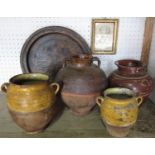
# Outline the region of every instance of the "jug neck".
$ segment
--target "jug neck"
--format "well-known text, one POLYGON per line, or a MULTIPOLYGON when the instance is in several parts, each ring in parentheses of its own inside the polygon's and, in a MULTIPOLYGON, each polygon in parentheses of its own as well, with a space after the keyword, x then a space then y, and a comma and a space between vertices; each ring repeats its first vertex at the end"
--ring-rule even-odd
POLYGON ((146 66, 142 64, 143 63, 138 60, 131 60, 133 59, 129 60, 129 59, 127 60, 120 60, 115 62, 115 64, 118 68, 118 70, 119 74, 124 75, 144 75, 146 72, 146 66))
POLYGON ((92 55, 88 54, 82 54, 78 55, 72 56, 71 61, 72 66, 79 67, 86 67, 91 65, 92 61, 92 55))

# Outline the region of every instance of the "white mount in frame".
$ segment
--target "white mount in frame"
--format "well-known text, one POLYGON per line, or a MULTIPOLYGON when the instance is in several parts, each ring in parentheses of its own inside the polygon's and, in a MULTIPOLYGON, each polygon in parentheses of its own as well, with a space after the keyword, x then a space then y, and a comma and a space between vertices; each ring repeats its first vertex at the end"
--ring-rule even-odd
POLYGON ((118 27, 118 19, 93 19, 92 22, 92 41, 91 46, 93 54, 115 54, 116 52, 117 43, 118 27))

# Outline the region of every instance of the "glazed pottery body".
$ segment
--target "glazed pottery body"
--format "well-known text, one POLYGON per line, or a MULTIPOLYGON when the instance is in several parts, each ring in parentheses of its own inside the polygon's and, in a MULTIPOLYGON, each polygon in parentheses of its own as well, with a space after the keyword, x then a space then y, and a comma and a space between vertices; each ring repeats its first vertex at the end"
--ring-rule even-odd
POLYGON ((14 121, 22 128, 28 133, 34 133, 38 132, 42 130, 49 124, 53 117, 55 104, 56 94, 59 89, 59 85, 56 83, 49 84, 48 81, 48 76, 44 74, 34 73, 31 74, 21 74, 11 78, 9 83, 6 83, 2 85, 2 89, 5 93, 6 91, 7 99, 7 105, 10 113, 14 121), (20 81, 26 81, 24 80, 29 81, 31 82, 27 84, 25 84, 20 81), (34 83, 35 79, 40 81, 38 83, 34 83))
POLYGON ((73 56, 72 58, 64 63, 64 67, 60 70, 58 74, 57 79, 61 84, 62 82, 62 90, 61 95, 63 100, 75 115, 77 115, 81 116, 87 114, 93 107, 96 103, 95 102, 96 97, 100 95, 100 92, 106 88, 107 86, 107 81, 105 73, 100 69, 100 62, 98 58, 96 57, 92 57, 91 55, 83 54, 81 55, 73 56), (97 66, 93 64, 93 60, 98 62, 97 66))
POLYGON ((112 87, 123 87, 131 89, 139 96, 143 96, 143 98, 144 100, 148 98, 148 97, 151 93, 153 88, 153 81, 150 75, 146 72, 146 68, 140 61, 136 60, 119 60, 121 61, 116 61, 115 64, 117 65, 118 69, 111 74, 109 78, 109 85, 112 87))
POLYGON ((142 102, 142 97, 135 97, 135 96, 134 92, 126 88, 108 88, 104 93, 104 98, 103 96, 97 97, 96 101, 100 108, 101 117, 106 126, 106 127, 108 131, 112 136, 119 137, 123 137, 127 135, 129 131, 129 129, 133 126, 137 119, 138 113, 138 107, 142 102), (130 97, 126 99, 117 98, 113 98, 108 96, 110 94, 115 94, 122 95, 126 94, 131 96, 130 97))

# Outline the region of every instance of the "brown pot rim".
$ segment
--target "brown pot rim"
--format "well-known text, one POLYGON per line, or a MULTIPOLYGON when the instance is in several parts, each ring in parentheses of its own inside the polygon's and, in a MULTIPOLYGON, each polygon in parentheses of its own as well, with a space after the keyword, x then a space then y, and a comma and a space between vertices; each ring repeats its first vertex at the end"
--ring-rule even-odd
POLYGON ((137 68, 135 69, 139 68, 143 68, 147 66, 140 61, 141 60, 131 59, 121 59, 116 61, 115 60, 115 65, 119 66, 117 67, 126 68, 137 68), (124 61, 129 61, 138 63, 142 66, 128 66, 122 65, 119 63, 124 61))

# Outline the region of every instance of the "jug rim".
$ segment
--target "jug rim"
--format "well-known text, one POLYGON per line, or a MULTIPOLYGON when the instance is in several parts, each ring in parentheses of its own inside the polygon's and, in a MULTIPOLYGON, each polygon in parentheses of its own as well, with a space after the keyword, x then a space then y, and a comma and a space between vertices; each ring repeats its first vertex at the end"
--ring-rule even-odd
POLYGON ((12 84, 19 86, 26 86, 24 85, 28 86, 35 85, 33 83, 31 84, 19 84, 18 82, 22 81, 23 80, 33 80, 31 79, 36 80, 40 80, 44 83, 48 83, 49 79, 49 76, 47 74, 41 73, 36 73, 38 72, 34 73, 26 73, 18 74, 14 76, 11 78, 10 78, 9 82, 12 84))
POLYGON ((136 95, 131 89, 120 87, 112 87, 114 88, 110 88, 106 89, 103 93, 105 95, 103 96, 112 100, 119 100, 120 102, 123 101, 131 100, 132 98, 136 97, 136 95), (122 94, 132 96, 130 97, 125 99, 121 99, 113 98, 109 96, 107 96, 111 94, 122 94))
POLYGON ((115 60, 115 65, 116 65, 123 68, 142 68, 146 66, 146 65, 141 62, 140 60, 132 59, 121 59, 116 61, 115 60), (132 62, 137 64, 137 66, 130 66, 121 64, 124 62, 131 62, 132 64, 132 62))

